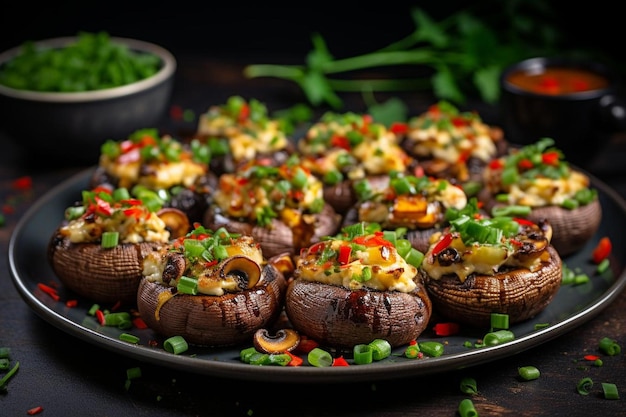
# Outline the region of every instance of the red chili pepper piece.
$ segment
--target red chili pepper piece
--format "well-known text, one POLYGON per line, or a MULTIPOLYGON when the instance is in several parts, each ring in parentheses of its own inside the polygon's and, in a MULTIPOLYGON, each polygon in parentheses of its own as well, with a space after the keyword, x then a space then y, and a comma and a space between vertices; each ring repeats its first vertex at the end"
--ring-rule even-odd
POLYGON ((27 415, 35 415, 40 413, 43 411, 43 407, 42 406, 38 406, 27 410, 27 415))
POLYGON ((521 225, 530 226, 534 225, 535 223, 530 220, 524 218, 514 217, 513 220, 519 224, 521 225))
POLYGON ((333 359, 332 367, 345 366, 349 366, 348 362, 347 362, 343 356, 339 356, 339 357, 333 359))
POLYGON ((459 324, 452 322, 446 322, 444 323, 437 323, 433 328, 433 330, 437 336, 450 336, 456 334, 461 330, 459 324))
POLYGON ((140 317, 137 317, 132 320, 132 322, 134 327, 138 329, 147 329, 148 327, 144 320, 140 317))
POLYGON ((601 358, 597 355, 586 355, 585 357, 584 355, 584 359, 588 361, 595 361, 601 358))
POLYGON ((489 168, 494 170, 503 168, 504 164, 503 163, 500 159, 495 159, 489 162, 489 168))
POLYGON ((302 353, 307 353, 319 346, 318 342, 312 339, 310 339, 305 336, 301 336, 301 339, 296 349, 297 352, 302 353))
POLYGON ((404 134, 408 132, 408 126, 406 123, 394 122, 390 127, 391 132, 392 132, 396 134, 404 134))
POLYGON ((58 295, 57 290, 47 285, 42 283, 38 283, 38 288, 47 294, 56 301, 60 301, 60 296, 58 295))
POLYGON ((78 304, 78 300, 74 299, 70 299, 72 300, 67 300, 65 304, 67 308, 73 308, 77 306, 78 304))
POLYGON ((547 152, 543 154, 542 155, 542 162, 547 165, 554 165, 552 166, 558 165, 559 159, 560 156, 558 152, 547 152))
POLYGON ((288 352, 284 352, 289 355, 291 358, 290 362, 286 365, 289 366, 298 366, 302 365, 303 361, 304 360, 300 357, 292 353, 287 351, 288 352))
POLYGON ((104 314, 100 309, 96 310, 95 315, 100 325, 102 326, 106 325, 106 319, 104 314))
POLYGON ((528 159, 524 158, 518 162, 518 167, 521 169, 529 169, 533 168, 534 164, 528 159))
POLYGON ((24 177, 20 177, 13 181, 13 188, 20 190, 24 190, 31 189, 32 187, 32 178, 28 176, 22 176, 24 177))
POLYGON ((597 264, 601 262, 609 256, 612 250, 612 244, 611 240, 607 237, 602 237, 594 249, 592 253, 592 261, 597 264))
POLYGON ((348 245, 343 245, 339 248, 338 261, 340 265, 345 265, 349 263, 352 250, 352 247, 348 245))
POLYGON ((433 256, 437 256, 440 252, 447 248, 451 243, 453 239, 453 237, 451 233, 447 233, 449 234, 445 234, 435 246, 432 251, 433 256))

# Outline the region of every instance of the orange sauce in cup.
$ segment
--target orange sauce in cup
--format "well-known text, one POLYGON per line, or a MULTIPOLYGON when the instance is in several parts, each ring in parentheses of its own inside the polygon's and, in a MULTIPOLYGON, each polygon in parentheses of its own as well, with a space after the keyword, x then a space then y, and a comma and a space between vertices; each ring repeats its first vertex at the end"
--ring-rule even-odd
POLYGON ((591 71, 577 68, 553 67, 541 68, 541 72, 531 72, 524 70, 515 71, 509 74, 506 79, 507 82, 523 90, 535 93, 549 95, 563 95, 606 88, 609 84, 607 79, 591 71))

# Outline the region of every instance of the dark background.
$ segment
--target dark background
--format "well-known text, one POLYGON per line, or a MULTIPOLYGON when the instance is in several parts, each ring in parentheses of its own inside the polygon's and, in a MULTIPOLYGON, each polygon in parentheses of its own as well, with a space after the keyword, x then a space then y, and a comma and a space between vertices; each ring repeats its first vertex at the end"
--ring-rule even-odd
MULTIPOLYGON (((72 2, 18 2, 4 3, 0 17, 0 51, 16 46, 27 40, 37 40, 59 36, 71 36, 81 31, 108 31, 111 35, 137 38, 161 44, 176 54, 189 52, 236 58, 251 63, 271 62, 274 56, 293 54, 295 63, 301 63, 307 51, 311 48, 310 36, 313 31, 322 34, 334 55, 340 57, 372 51, 409 34, 415 28, 409 12, 415 6, 422 8, 437 20, 464 8, 470 7, 495 20, 502 16, 502 24, 507 27, 502 8, 516 1, 485 0, 470 2, 457 0, 404 2, 400 1, 356 2, 349 4, 338 2, 292 2, 275 5, 270 2, 201 2, 181 1, 167 2, 121 1, 117 0, 72 2)), ((549 13, 537 13, 537 19, 544 19, 558 29, 564 36, 564 47, 592 49, 607 55, 621 71, 623 62, 619 53, 623 48, 623 16, 609 0, 601 0, 582 4, 562 1, 520 0, 529 7, 549 9, 549 13)))

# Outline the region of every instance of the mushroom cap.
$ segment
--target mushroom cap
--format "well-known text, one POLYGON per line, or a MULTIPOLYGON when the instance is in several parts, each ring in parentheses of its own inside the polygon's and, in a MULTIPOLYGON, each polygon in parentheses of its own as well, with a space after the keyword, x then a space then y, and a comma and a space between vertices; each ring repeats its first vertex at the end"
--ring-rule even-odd
POLYGON ((200 294, 195 295, 178 293, 174 295, 175 289, 145 279, 141 280, 136 297, 138 310, 142 318, 151 329, 165 337, 180 335, 190 344, 200 346, 229 346, 247 342, 252 343, 254 334, 259 329, 269 327, 281 314, 287 283, 283 275, 273 264, 268 264, 263 267, 261 278, 257 285, 239 292, 227 293, 221 296, 204 295, 200 294))
POLYGON ((463 283, 454 275, 446 275, 437 280, 430 278, 423 272, 425 285, 434 308, 437 313, 457 322, 480 327, 490 326, 491 313, 509 314, 509 323, 517 323, 533 317, 546 308, 556 295, 560 287, 562 278, 562 260, 554 247, 550 246, 546 249, 550 255, 550 260, 542 264, 541 268, 533 272, 523 268, 505 271, 492 275, 471 274, 463 283))
POLYGON ((210 207, 205 214, 203 224, 210 229, 216 230, 223 227, 231 233, 238 233, 251 236, 261 245, 264 256, 268 258, 287 253, 295 256, 301 249, 319 241, 321 237, 335 234, 341 223, 341 218, 329 204, 325 204, 321 212, 317 214, 306 215, 311 217, 315 220, 309 224, 299 224, 291 227, 279 219, 273 219, 269 226, 265 227, 231 218, 226 216, 215 206, 210 207))
POLYGON ((158 250, 165 243, 153 242, 131 243, 120 244, 112 248, 105 249, 98 243, 73 243, 67 238, 56 232, 50 240, 48 247, 48 260, 54 272, 64 286, 84 297, 97 302, 112 302, 135 303, 137 289, 142 278, 143 260, 148 253, 158 250))
POLYGON ((393 347, 407 344, 418 337, 428 325, 432 311, 432 306, 423 285, 419 283, 414 291, 407 293, 396 291, 379 291, 367 289, 353 290, 338 286, 299 279, 295 279, 288 286, 285 305, 285 311, 294 329, 323 345, 331 347, 351 349, 358 344, 366 344, 377 338, 386 339, 393 347))

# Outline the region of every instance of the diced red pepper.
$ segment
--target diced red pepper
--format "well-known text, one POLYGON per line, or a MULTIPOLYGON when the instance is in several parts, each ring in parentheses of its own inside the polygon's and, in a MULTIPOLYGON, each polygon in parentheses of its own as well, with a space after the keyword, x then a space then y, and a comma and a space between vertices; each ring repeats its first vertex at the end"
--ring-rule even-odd
POLYGON ((529 169, 533 168, 534 165, 532 161, 528 159, 524 158, 525 159, 521 159, 518 163, 518 167, 521 169, 529 169))
POLYGON ((459 333, 460 327, 458 323, 450 322, 446 322, 442 323, 437 323, 433 328, 433 330, 437 336, 450 336, 459 333))
POLYGON ((303 359, 300 357, 288 351, 284 353, 288 354, 291 358, 291 359, 287 366, 301 366, 303 363, 303 359))
POLYGON ((500 159, 495 159, 489 162, 489 168, 495 170, 503 168, 504 164, 503 163, 500 159))
POLYGON ((140 317, 136 317, 132 319, 133 326, 137 328, 138 329, 147 329, 148 327, 144 320, 140 317))
POLYGON ((43 411, 43 407, 41 406, 36 406, 38 407, 34 407, 28 410, 27 411, 27 415, 35 415, 40 413, 43 411))
POLYGON ((333 135, 330 142, 333 147, 341 148, 346 150, 350 150, 350 143, 346 136, 333 135))
POLYGON ((238 120, 240 123, 245 121, 249 119, 250 115, 250 108, 248 104, 244 103, 241 107, 241 108, 238 115, 238 120))
POLYGON ((450 233, 446 233, 435 246, 432 251, 433 256, 437 256, 438 254, 449 246, 453 240, 453 235, 450 233))
POLYGON ((394 122, 390 127, 390 131, 396 134, 404 134, 408 132, 408 124, 406 123, 394 122))
POLYGON ((596 246, 592 252, 592 261, 597 264, 601 262, 609 256, 612 250, 612 243, 610 239, 606 236, 601 238, 596 246))
POLYGON ((532 221, 524 218, 514 217, 513 220, 519 224, 521 225, 530 226, 534 225, 535 223, 532 221))
POLYGON ((97 319, 99 324, 102 326, 106 325, 106 320, 104 312, 102 310, 98 309, 97 311, 96 309, 95 315, 97 319))
POLYGON ((74 299, 70 299, 72 300, 67 300, 65 304, 67 308, 73 308, 77 306, 78 304, 78 300, 74 299))
POLYGON ((553 166, 558 165, 559 159, 560 156, 558 152, 547 152, 543 154, 542 155, 542 162, 547 165, 551 165, 553 166))
POLYGON ((177 105, 172 105, 170 108, 169 115, 170 113, 170 118, 176 121, 182 120, 183 116, 183 110, 181 106, 177 105))
POLYGON ((340 265, 345 265, 349 263, 352 250, 352 247, 349 245, 343 245, 339 248, 338 261, 340 265))
POLYGON ((297 352, 304 353, 308 353, 315 348, 319 346, 318 342, 303 335, 301 335, 301 338, 299 343, 296 349, 297 352))
POLYGON ((332 367, 345 366, 349 366, 348 362, 347 362, 343 356, 339 356, 339 357, 333 359, 332 367))
POLYGON ((56 289, 42 283, 38 283, 38 288, 47 294, 56 301, 60 301, 60 297, 58 294, 56 289))
POLYGON ((588 361, 595 361, 601 358, 597 355, 586 355, 585 357, 584 355, 584 359, 588 361))
POLYGON ((13 188, 20 190, 27 190, 32 188, 32 178, 28 176, 22 176, 13 181, 13 188))

